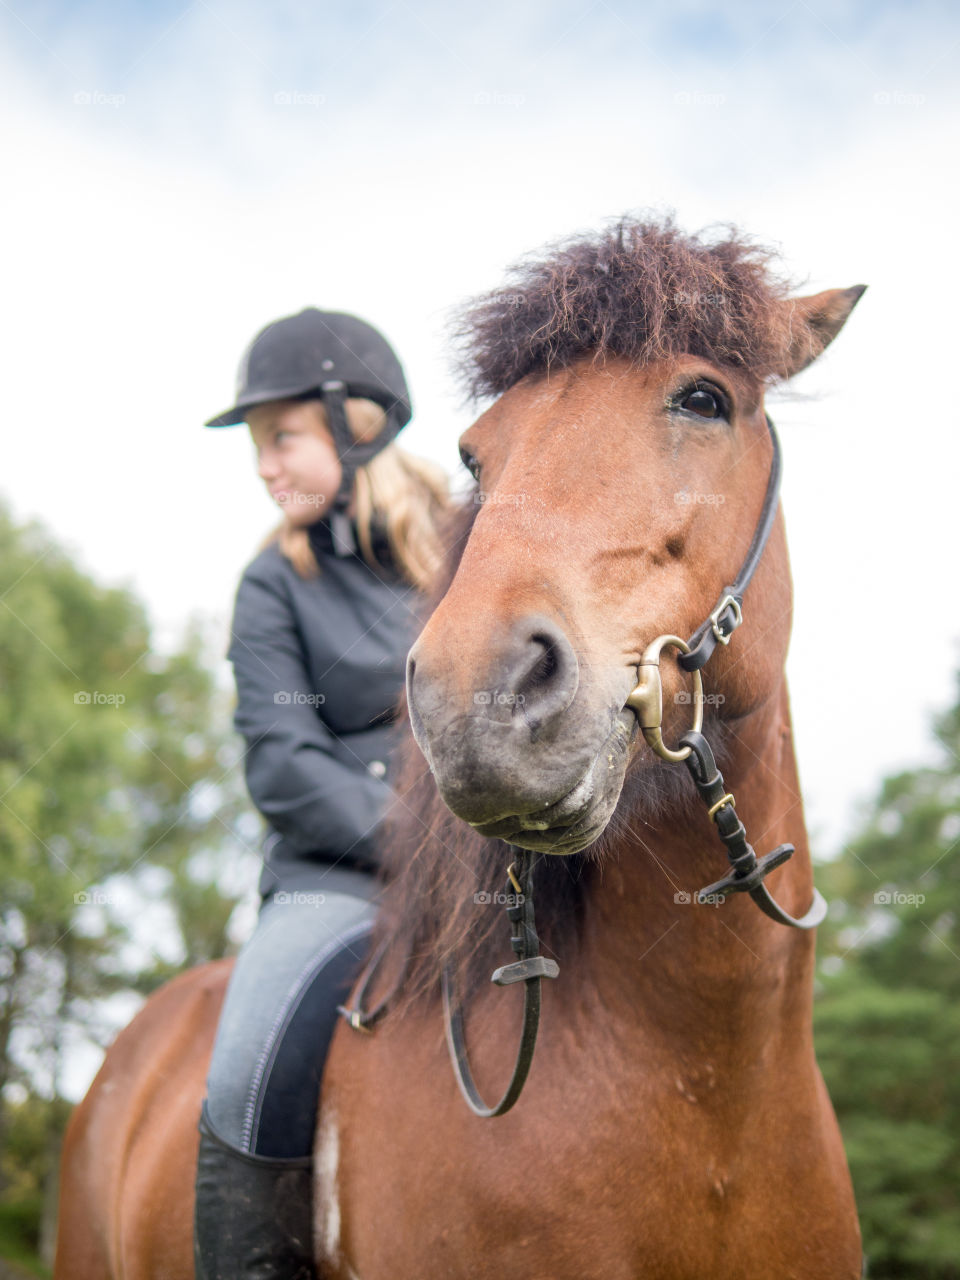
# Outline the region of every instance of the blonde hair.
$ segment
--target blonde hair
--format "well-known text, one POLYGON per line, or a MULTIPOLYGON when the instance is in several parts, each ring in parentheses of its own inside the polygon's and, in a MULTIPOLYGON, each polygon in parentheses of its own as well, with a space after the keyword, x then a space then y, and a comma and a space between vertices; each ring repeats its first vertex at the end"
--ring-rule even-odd
MULTIPOLYGON (((373 548, 372 528, 378 522, 384 529, 397 567, 408 582, 424 591, 443 559, 437 525, 450 506, 448 481, 440 466, 411 454, 390 443, 367 464, 357 470, 354 483, 357 530, 361 553, 372 568, 380 567, 373 548)), ((320 577, 320 565, 310 544, 307 528, 295 526, 286 519, 261 542, 260 551, 277 541, 279 549, 302 578, 320 577)), ((358 442, 375 438, 387 418, 382 406, 367 398, 349 398, 345 406, 348 425, 358 442)), ((319 425, 327 426, 327 416, 321 400, 311 400, 319 425)))

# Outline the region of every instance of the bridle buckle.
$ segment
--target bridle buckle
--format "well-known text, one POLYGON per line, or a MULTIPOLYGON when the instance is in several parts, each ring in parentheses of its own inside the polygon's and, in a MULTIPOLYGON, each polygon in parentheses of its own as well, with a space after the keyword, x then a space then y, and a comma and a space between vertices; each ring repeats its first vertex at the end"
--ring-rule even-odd
POLYGON ((718 642, 724 645, 728 645, 733 632, 741 625, 743 619, 741 606, 737 599, 731 594, 727 593, 709 616, 709 620, 713 634, 718 642), (721 630, 719 620, 721 615, 729 606, 733 611, 734 619, 728 631, 721 630))

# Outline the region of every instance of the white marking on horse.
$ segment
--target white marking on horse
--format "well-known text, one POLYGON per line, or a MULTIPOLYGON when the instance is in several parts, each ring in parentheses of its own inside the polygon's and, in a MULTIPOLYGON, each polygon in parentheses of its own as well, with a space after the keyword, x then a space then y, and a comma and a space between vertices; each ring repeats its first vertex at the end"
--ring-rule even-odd
POLYGON ((337 1181, 339 1153, 339 1138, 336 1116, 331 1106, 323 1109, 317 1145, 316 1166, 319 1185, 319 1240, 324 1261, 332 1265, 340 1265, 340 1216, 337 1181))

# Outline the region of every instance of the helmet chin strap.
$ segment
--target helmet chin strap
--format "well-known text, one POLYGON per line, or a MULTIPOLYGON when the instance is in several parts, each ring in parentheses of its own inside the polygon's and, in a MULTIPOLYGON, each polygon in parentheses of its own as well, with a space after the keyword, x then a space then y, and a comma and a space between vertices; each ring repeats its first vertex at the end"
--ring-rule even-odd
POLYGON ((321 384, 320 391, 342 472, 340 484, 332 504, 329 520, 335 555, 343 557, 356 554, 358 550, 353 528, 348 512, 357 470, 366 464, 394 439, 399 429, 395 412, 389 409, 385 424, 376 437, 368 441, 358 441, 351 432, 346 417, 347 386, 341 381, 332 381, 321 384))

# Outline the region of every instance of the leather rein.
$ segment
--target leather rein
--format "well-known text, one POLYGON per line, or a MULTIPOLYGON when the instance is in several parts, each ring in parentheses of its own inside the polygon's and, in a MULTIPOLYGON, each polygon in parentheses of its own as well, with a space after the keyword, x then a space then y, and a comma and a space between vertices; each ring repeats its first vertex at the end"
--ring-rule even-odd
MULTIPOLYGON (((777 513, 782 466, 780 443, 769 413, 766 420, 774 451, 761 513, 747 555, 734 581, 723 589, 713 610, 687 641, 673 635, 661 635, 646 648, 638 667, 639 682, 624 704, 635 711, 644 738, 655 753, 670 763, 685 762, 730 861, 727 875, 697 893, 697 904, 722 904, 731 893, 745 892, 776 923, 803 930, 813 929, 823 921, 828 905, 815 887, 811 905, 803 916, 795 918, 778 905, 764 885, 765 876, 792 857, 794 846, 786 842, 759 859, 749 842, 709 745, 702 733, 703 697, 701 671, 719 645, 726 646, 743 620, 743 598, 763 553, 777 513), (693 676, 694 724, 681 738, 678 750, 669 749, 662 741, 662 688, 659 665, 662 648, 678 648, 678 665, 693 676)), ((512 1107, 520 1095, 532 1063, 539 1022, 542 978, 556 978, 560 972, 556 961, 540 955, 533 906, 533 852, 510 845, 513 860, 507 872, 506 911, 511 927, 511 946, 518 959, 495 970, 490 980, 498 986, 524 982, 523 1031, 511 1080, 497 1104, 488 1107, 475 1084, 467 1057, 462 1010, 449 964, 443 967, 441 981, 446 1039, 457 1082, 469 1108, 482 1119, 502 1115, 512 1107)), ((387 946, 385 942, 369 962, 350 1008, 337 1008, 355 1030, 368 1030, 387 1011, 393 991, 368 1012, 362 1010, 364 995, 387 946)))

